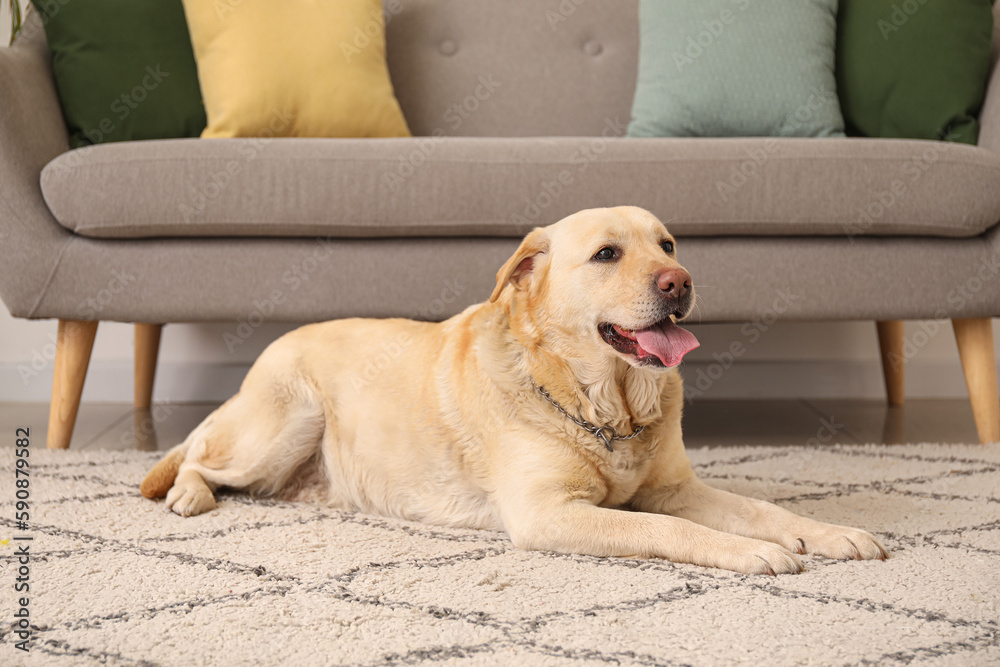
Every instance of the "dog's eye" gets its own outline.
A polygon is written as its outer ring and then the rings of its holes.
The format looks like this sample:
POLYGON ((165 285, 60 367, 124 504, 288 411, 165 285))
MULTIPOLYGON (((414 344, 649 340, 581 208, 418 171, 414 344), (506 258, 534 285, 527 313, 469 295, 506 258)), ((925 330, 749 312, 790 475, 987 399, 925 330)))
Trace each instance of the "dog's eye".
POLYGON ((601 261, 607 261, 615 259, 616 255, 615 250, 610 247, 604 247, 597 252, 593 257, 594 260, 601 261))
POLYGON ((671 241, 662 241, 661 246, 665 253, 669 254, 673 254, 674 250, 674 243, 671 241))

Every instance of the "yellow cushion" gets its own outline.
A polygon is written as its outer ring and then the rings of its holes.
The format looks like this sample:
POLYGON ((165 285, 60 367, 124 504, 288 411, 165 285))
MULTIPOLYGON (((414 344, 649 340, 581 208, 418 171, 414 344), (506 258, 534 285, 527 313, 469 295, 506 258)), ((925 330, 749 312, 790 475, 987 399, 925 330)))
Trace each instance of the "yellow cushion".
POLYGON ((392 88, 385 57, 384 23, 381 0, 182 0, 193 45, 208 122, 202 138, 261 136, 307 137, 393 137, 411 136, 392 88))

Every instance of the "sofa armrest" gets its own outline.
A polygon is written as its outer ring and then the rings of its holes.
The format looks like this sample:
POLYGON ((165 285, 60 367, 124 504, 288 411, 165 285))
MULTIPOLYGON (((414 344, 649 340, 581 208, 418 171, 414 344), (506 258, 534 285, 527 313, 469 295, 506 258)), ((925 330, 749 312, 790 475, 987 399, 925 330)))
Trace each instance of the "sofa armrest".
POLYGON ((31 317, 63 249, 74 237, 55 221, 44 201, 40 187, 40 174, 44 166, 56 156, 68 150, 68 139, 52 74, 43 26, 37 12, 30 11, 13 46, 0 49, 0 139, 0 296, 14 317, 31 317))

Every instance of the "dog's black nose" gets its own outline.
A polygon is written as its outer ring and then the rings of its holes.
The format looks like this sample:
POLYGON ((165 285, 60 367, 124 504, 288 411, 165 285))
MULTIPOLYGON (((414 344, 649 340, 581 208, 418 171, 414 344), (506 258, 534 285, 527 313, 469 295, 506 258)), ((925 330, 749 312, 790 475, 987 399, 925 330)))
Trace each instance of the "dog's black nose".
POLYGON ((666 296, 678 299, 687 295, 691 288, 691 277, 689 273, 682 269, 668 269, 656 277, 656 284, 659 290, 666 296))

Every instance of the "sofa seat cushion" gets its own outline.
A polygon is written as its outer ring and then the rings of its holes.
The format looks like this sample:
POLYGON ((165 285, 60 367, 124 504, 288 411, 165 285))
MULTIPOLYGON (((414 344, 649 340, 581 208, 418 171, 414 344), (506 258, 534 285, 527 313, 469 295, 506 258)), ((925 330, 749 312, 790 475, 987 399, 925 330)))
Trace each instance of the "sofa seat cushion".
POLYGON ((65 153, 47 165, 40 180, 44 197, 55 218, 68 229, 84 236, 110 238, 231 236, 415 237, 422 236, 518 236, 583 208, 629 204, 648 208, 681 236, 753 235, 893 235, 967 237, 978 235, 1000 220, 1000 157, 976 147, 927 141, 855 139, 636 139, 584 137, 510 139, 419 137, 392 139, 181 139, 92 146, 65 153))

